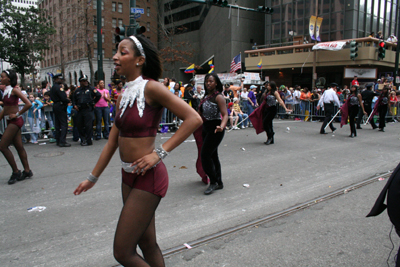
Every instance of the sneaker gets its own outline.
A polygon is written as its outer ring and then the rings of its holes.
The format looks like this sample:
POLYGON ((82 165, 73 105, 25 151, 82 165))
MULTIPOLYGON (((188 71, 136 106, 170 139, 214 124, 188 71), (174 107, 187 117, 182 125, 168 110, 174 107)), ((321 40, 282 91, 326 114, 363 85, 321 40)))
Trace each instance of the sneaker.
POLYGON ((52 138, 50 138, 49 141, 49 143, 55 143, 56 141, 56 139, 52 138))
POLYGON ((16 181, 21 181, 25 179, 29 179, 33 177, 33 174, 31 170, 30 170, 27 172, 23 171, 21 177, 16 179, 18 180, 16 181))
POLYGON ((20 178, 21 180, 21 171, 19 171, 15 173, 13 172, 8 182, 9 185, 14 184, 18 179, 18 182, 20 178))
POLYGON ((44 134, 43 138, 46 139, 48 139, 48 135, 44 134))
POLYGON ((241 129, 245 129, 245 127, 243 126, 241 126, 241 129))

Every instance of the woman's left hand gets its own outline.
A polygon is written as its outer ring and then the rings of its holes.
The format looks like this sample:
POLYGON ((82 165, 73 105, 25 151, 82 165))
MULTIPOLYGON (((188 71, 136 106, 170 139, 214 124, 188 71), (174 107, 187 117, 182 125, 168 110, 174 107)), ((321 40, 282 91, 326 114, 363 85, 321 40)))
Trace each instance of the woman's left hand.
POLYGON ((365 110, 364 113, 364 115, 368 116, 368 114, 365 110))
POLYGON ((160 161, 160 159, 156 152, 153 152, 137 160, 130 165, 132 166, 137 165, 133 171, 132 173, 137 173, 143 175, 141 176, 145 175, 146 171, 150 169, 160 161))
POLYGON ((215 133, 220 132, 222 132, 224 129, 220 126, 216 126, 216 128, 215 133))

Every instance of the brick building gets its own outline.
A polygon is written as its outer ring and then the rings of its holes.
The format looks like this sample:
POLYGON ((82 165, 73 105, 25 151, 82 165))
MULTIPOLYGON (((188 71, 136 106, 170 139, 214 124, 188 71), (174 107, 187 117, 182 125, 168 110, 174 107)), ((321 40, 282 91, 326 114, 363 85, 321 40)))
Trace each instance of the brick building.
MULTIPOLYGON (((93 81, 97 81, 97 7, 97 0, 88 1, 72 0, 38 0, 38 7, 45 10, 52 21, 53 25, 57 32, 49 41, 50 49, 44 52, 44 59, 41 63, 41 78, 52 81, 48 73, 57 73, 64 72, 67 84, 78 84, 78 80, 81 75, 86 74, 93 81), (93 75, 91 78, 90 69, 90 63, 93 67, 93 75)), ((114 34, 116 27, 129 25, 129 19, 130 11, 129 0, 123 0, 107 1, 103 0, 100 8, 102 9, 102 38, 103 68, 106 85, 111 82, 111 77, 114 67, 112 58, 116 51, 114 34)), ((136 0, 136 7, 144 9, 144 14, 136 21, 142 26, 146 26, 146 31, 144 35, 157 45, 157 8, 158 4, 157 1, 143 0, 136 0)))

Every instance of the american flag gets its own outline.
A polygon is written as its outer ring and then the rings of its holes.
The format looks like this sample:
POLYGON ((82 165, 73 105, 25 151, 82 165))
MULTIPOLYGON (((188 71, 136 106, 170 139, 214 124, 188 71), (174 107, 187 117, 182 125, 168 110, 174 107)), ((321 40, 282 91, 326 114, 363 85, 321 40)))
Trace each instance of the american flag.
POLYGON ((241 54, 240 54, 236 56, 235 56, 232 61, 231 64, 230 69, 230 73, 233 73, 240 69, 241 69, 241 54))

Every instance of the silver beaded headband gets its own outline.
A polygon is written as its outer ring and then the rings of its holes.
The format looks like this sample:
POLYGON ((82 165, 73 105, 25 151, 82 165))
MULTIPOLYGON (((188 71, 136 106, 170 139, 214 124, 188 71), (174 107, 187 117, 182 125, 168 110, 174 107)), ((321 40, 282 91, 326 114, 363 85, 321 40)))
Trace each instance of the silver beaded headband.
POLYGON ((145 55, 143 47, 139 40, 134 36, 133 35, 129 37, 132 41, 133 40, 141 55, 142 56, 145 58, 146 58, 146 55, 145 55))

